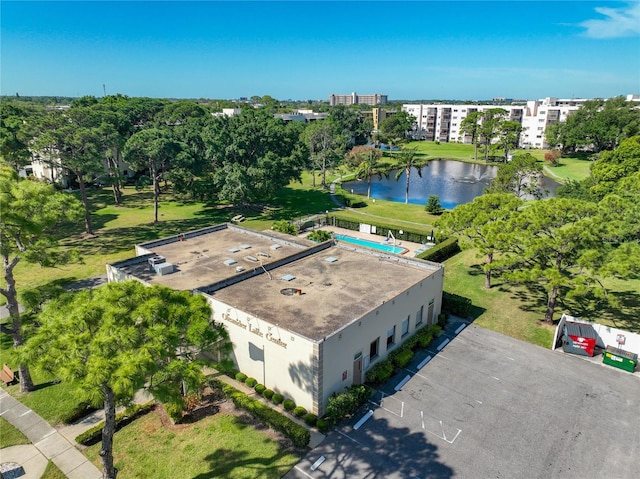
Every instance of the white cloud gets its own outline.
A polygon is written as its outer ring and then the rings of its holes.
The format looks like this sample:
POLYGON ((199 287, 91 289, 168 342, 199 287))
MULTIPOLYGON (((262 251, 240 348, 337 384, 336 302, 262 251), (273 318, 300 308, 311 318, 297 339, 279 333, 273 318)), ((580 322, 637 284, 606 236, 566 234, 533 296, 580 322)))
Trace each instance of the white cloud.
POLYGON ((592 38, 614 38, 621 37, 640 36, 640 2, 634 2, 621 8, 609 8, 603 7, 595 8, 595 11, 605 17, 601 19, 595 19, 584 21, 578 25, 586 29, 585 35, 592 38))

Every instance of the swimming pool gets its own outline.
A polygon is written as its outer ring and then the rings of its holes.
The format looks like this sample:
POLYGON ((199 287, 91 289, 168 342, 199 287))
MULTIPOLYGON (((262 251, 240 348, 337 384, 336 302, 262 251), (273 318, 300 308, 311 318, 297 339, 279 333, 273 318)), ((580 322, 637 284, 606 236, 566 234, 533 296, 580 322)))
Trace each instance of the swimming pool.
POLYGON ((402 247, 389 244, 380 243, 368 240, 361 239, 345 235, 339 234, 335 234, 334 237, 336 239, 344 242, 362 246, 384 252, 396 254, 400 254, 404 253, 409 250, 402 247))

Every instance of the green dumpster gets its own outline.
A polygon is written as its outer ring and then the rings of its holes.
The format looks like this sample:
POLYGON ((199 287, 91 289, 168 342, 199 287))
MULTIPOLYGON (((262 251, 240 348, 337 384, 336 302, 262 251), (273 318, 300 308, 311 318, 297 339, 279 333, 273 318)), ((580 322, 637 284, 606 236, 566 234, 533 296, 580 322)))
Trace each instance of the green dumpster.
POLYGON ((607 347, 603 356, 603 363, 629 372, 633 372, 638 361, 638 355, 634 353, 610 346, 607 347))

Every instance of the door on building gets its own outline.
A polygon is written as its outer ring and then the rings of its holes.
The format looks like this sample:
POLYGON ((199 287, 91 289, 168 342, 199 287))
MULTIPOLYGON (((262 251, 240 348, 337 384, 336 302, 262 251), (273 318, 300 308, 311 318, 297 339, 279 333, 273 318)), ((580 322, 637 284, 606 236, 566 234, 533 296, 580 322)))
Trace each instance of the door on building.
POLYGON ((362 371, 363 367, 362 366, 363 360, 362 353, 357 353, 354 358, 353 369, 353 384, 355 385, 362 384, 362 371))

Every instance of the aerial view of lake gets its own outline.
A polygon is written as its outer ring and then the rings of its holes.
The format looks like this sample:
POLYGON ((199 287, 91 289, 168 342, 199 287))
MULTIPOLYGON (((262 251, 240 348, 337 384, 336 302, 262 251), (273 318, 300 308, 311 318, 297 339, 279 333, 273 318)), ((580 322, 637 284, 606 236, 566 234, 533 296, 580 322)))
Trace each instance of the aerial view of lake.
MULTIPOLYGON (((497 174, 497 166, 467 163, 454 160, 433 160, 421 169, 421 177, 414 168, 410 174, 409 197, 409 203, 424 205, 430 195, 437 195, 443 208, 452 209, 459 204, 470 202, 476 197, 482 195, 491 181, 497 174)), ((405 202, 406 173, 403 171, 399 179, 395 181, 396 170, 392 170, 387 177, 383 176, 380 180, 376 175, 371 180, 371 198, 400 202, 405 202)), ((367 196, 367 180, 343 182, 342 189, 367 196)), ((547 192, 545 196, 554 196, 559 183, 543 176, 540 187, 547 192)))

